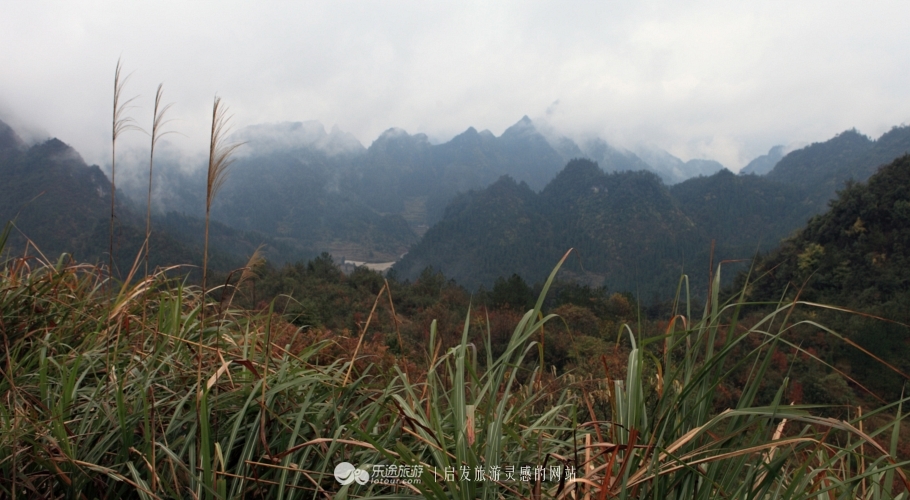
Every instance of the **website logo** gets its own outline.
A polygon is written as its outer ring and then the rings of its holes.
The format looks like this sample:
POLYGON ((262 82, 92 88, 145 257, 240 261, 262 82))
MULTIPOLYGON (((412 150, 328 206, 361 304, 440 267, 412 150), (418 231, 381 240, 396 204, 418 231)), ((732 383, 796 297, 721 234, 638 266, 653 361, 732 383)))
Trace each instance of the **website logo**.
POLYGON ((341 485, 347 485, 356 482, 361 485, 366 484, 370 479, 370 475, 367 471, 356 468, 354 465, 348 462, 342 462, 337 464, 334 470, 334 477, 341 485))

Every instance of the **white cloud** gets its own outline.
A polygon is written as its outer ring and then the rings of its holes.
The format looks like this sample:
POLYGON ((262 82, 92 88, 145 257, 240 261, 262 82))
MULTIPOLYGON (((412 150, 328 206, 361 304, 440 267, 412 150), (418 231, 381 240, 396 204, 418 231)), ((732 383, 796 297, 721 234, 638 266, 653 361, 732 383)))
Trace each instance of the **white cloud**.
MULTIPOLYGON (((683 157, 706 156, 736 169, 774 145, 823 140, 852 126, 874 137, 910 118, 910 32, 902 26, 910 14, 908 2, 676 2, 470 3, 348 2, 264 3, 171 1, 147 4, 100 1, 88 3, 7 2, 0 20, 0 44, 21 49, 0 53, 0 118, 14 114, 22 126, 43 129, 76 147, 90 162, 107 163, 110 132, 110 90, 115 62, 122 55, 127 70, 135 71, 126 92, 141 95, 134 115, 143 127, 149 121, 155 86, 162 80, 182 137, 171 139, 179 147, 203 151, 215 93, 231 107, 238 127, 256 123, 315 120, 351 132, 366 146, 390 126, 444 140, 471 126, 499 133, 526 114, 535 119, 546 117, 551 125, 571 135, 598 134, 621 144, 651 142, 683 157), (559 107, 547 117, 548 108, 557 100, 559 107)), ((141 148, 146 138, 137 135, 124 142, 141 148)))

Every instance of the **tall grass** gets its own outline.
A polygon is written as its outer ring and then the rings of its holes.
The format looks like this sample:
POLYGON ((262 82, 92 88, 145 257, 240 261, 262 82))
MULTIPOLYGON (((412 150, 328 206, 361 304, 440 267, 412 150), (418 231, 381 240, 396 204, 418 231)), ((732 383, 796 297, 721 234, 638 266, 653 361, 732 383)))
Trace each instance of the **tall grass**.
POLYGON ((665 333, 651 337, 625 326, 622 340, 632 345, 624 380, 540 373, 537 334, 556 317, 543 312, 544 297, 559 267, 551 275, 534 308, 521 317, 504 352, 494 355, 488 331, 480 331, 469 313, 458 344, 445 350, 433 323, 421 373, 383 372, 348 356, 317 363, 317 355, 326 344, 301 342, 305 332, 286 323, 272 310, 253 312, 227 308, 203 323, 203 290, 158 273, 114 288, 117 294, 101 293, 111 278, 92 266, 13 259, 0 270, 0 330, 3 336, 0 387, 0 498, 396 498, 412 496, 438 498, 906 498, 906 464, 896 457, 898 429, 905 418, 902 400, 842 421, 817 416, 816 407, 787 405, 785 386, 774 389, 770 400, 762 400, 763 382, 774 350, 786 345, 790 311, 805 304, 782 304, 749 326, 737 320, 746 304, 739 298, 725 305, 718 302, 719 277, 714 278, 714 299, 698 318, 682 311, 670 318, 665 333), (422 466, 418 483, 340 485, 332 476, 336 465, 345 460, 380 477, 380 466, 422 466), (715 412, 719 382, 744 365, 752 372, 735 406, 715 412), (505 467, 538 467, 556 470, 557 479, 508 480, 505 467), (498 479, 491 467, 502 467, 498 479))
POLYGON ((212 123, 209 148, 209 160, 207 172, 205 216, 205 226, 202 288, 206 291, 208 260, 209 234, 209 226, 211 207, 216 195, 226 180, 228 168, 233 162, 231 156, 243 143, 230 143, 226 142, 231 116, 227 114, 227 108, 222 105, 221 97, 215 97, 213 106, 212 123))
POLYGON ((114 82, 112 128, 111 185, 111 207, 109 251, 109 272, 112 277, 114 272, 115 207, 116 197, 116 145, 118 137, 124 132, 137 129, 133 119, 125 115, 135 97, 126 100, 121 102, 123 88, 129 79, 130 74, 122 78, 122 62, 119 58, 115 70, 114 82))
POLYGON ((144 251, 145 275, 148 275, 148 267, 149 249, 151 233, 151 208, 152 198, 154 157, 155 147, 158 141, 163 136, 173 131, 162 131, 161 129, 170 120, 165 120, 165 116, 173 103, 162 105, 163 89, 163 84, 159 84, 156 93, 153 111, 153 118, 151 134, 148 193, 147 208, 146 227, 144 251))
MULTIPOLYGON (((201 294, 199 302, 200 324, 197 354, 196 401, 196 450, 199 466, 199 480, 196 490, 197 497, 205 491, 206 499, 215 487, 216 481, 212 475, 211 416, 209 405, 209 391, 211 384, 206 387, 202 386, 202 374, 205 356, 203 346, 206 329, 206 311, 210 213, 214 198, 226 179, 227 169, 233 161, 231 157, 233 153, 241 144, 237 143, 226 143, 226 136, 229 130, 230 117, 220 98, 216 96, 214 100, 207 175, 204 238, 204 245, 201 294)), ((220 325, 215 325, 216 352, 219 359, 223 359, 221 348, 221 336, 220 325)), ((217 400, 213 399, 211 403, 215 409, 217 400)), ((265 384, 263 380, 263 398, 265 391, 265 384)))

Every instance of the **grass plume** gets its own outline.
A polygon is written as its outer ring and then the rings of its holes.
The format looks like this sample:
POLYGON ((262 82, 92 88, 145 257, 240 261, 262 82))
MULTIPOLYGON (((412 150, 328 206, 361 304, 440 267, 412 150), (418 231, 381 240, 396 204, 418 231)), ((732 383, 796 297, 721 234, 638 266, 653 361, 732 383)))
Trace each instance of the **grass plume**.
POLYGON ((173 131, 168 131, 162 132, 161 128, 171 120, 165 120, 166 113, 174 103, 170 103, 162 106, 163 88, 163 84, 159 84, 156 93, 153 114, 153 120, 151 134, 148 193, 144 258, 145 262, 145 274, 148 275, 149 242, 151 233, 151 225, 150 221, 153 183, 153 171, 155 147, 159 139, 166 134, 173 133, 173 131))
POLYGON ((131 75, 122 76, 122 60, 118 59, 115 71, 114 82, 112 126, 111 189, 111 206, 109 252, 109 275, 113 277, 114 263, 115 212, 116 196, 116 143, 120 135, 126 131, 138 129, 133 119, 125 114, 136 97, 131 98, 121 102, 123 89, 131 75))
POLYGON ((211 207, 216 195, 226 180, 228 168, 233 162, 232 155, 243 143, 226 143, 226 136, 230 129, 231 116, 227 114, 227 108, 223 105, 220 97, 215 97, 213 106, 212 123, 209 148, 209 160, 207 172, 205 218, 205 226, 202 287, 204 292, 206 288, 209 238, 209 226, 211 207))
MULTIPOLYGON (((202 287, 200 298, 200 311, 199 340, 197 354, 197 403, 196 408, 197 422, 196 445, 201 477, 199 488, 209 488, 213 486, 209 457, 212 452, 210 441, 207 390, 202 387, 203 353, 202 346, 206 328, 206 310, 210 214, 213 201, 226 179, 228 168, 233 161, 231 156, 243 143, 228 143, 225 138, 230 129, 229 123, 231 118, 227 113, 227 109, 222 103, 221 98, 216 96, 214 101, 209 149, 210 154, 207 172, 202 287)), ((218 355, 221 359, 220 324, 216 331, 216 342, 218 355)))

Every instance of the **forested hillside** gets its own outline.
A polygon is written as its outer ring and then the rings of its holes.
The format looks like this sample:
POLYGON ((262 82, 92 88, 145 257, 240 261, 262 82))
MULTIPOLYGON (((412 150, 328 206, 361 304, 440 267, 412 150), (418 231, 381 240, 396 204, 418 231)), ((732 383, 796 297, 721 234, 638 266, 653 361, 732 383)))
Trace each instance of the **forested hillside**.
MULTIPOLYGON (((88 167, 76 152, 58 140, 53 139, 27 149, 23 146, 5 147, 0 164, 0 175, 4 180, 6 191, 0 202, 0 216, 4 221, 14 219, 17 225, 25 234, 17 232, 12 235, 12 244, 21 248, 25 242, 25 237, 30 238, 45 251, 58 254, 63 251, 82 253, 92 242, 87 239, 100 224, 107 231, 110 213, 110 183, 98 167, 88 167)), ((6 140, 5 144, 17 144, 15 140, 6 140)))
POLYGON ((503 177, 487 189, 461 195, 448 206, 444 219, 432 227, 421 240, 394 268, 401 276, 413 279, 428 265, 472 289, 481 283, 490 284, 507 269, 522 270, 521 274, 531 281, 539 280, 552 260, 553 252, 542 252, 539 247, 527 243, 539 240, 542 236, 553 237, 552 221, 537 206, 538 196, 524 183, 518 183, 510 177, 503 177), (420 249, 431 249, 440 253, 430 257, 420 249))
POLYGON ((799 190, 792 186, 754 175, 737 175, 725 169, 712 176, 694 178, 671 187, 670 192, 683 211, 694 220, 706 238, 715 240, 724 247, 746 255, 753 253, 760 248, 772 248, 783 237, 793 231, 803 223, 793 216, 801 197, 799 190))
MULTIPOLYGON (((910 373, 910 317, 910 166, 910 156, 904 156, 883 168, 864 183, 848 183, 824 214, 814 217, 802 231, 783 242, 781 247, 760 258, 752 275, 753 283, 749 289, 749 299, 775 302, 795 298, 837 306, 888 319, 888 321, 875 320, 856 315, 827 313, 825 322, 848 335, 851 339, 906 373, 910 373)), ((853 375, 869 382, 873 388, 887 391, 889 395, 899 394, 904 380, 895 373, 883 370, 873 358, 849 349, 827 350, 830 362, 853 375)), ((809 337, 807 348, 824 349, 809 337)))
POLYGON ((547 275, 549 263, 574 246, 578 251, 577 258, 566 265, 566 272, 582 282, 599 286, 608 278, 611 289, 636 290, 636 284, 646 291, 669 285, 683 269, 688 251, 694 252, 694 224, 679 209, 658 177, 648 172, 625 172, 606 174, 594 163, 587 160, 572 160, 540 194, 534 193, 528 186, 504 177, 488 189, 463 195, 450 205, 443 220, 427 232, 423 239, 394 267, 402 276, 413 277, 429 265, 471 288, 484 284, 490 286, 497 276, 507 276, 516 271, 530 282, 538 281, 547 275), (645 271, 649 277, 643 281, 636 280, 645 271))
POLYGON ((659 294, 669 294, 682 273, 688 274, 696 294, 706 289, 710 263, 728 260, 749 261, 757 252, 770 250, 820 212, 839 186, 849 179, 865 180, 878 166, 910 150, 910 127, 894 128, 875 142, 850 130, 826 142, 788 153, 767 176, 735 175, 724 168, 713 175, 692 178, 667 188, 656 175, 640 171, 607 173, 588 160, 572 160, 538 195, 526 188, 520 196, 502 186, 464 195, 451 204, 443 220, 394 267, 404 277, 415 277, 426 265, 440 270, 469 287, 490 286, 496 277, 517 273, 532 283, 546 275, 545 263, 570 248, 578 250, 579 261, 567 265, 566 270, 584 283, 638 293, 645 301, 660 300, 659 294))
POLYGON ((848 180, 863 181, 869 178, 879 167, 892 161, 896 158, 910 152, 910 127, 896 127, 881 136, 878 140, 874 140, 853 130, 848 130, 825 142, 812 144, 804 148, 793 151, 784 157, 767 175, 768 179, 796 187, 801 190, 803 198, 802 208, 793 215, 797 218, 807 218, 825 210, 828 203, 844 185, 848 180))
POLYGON ((572 247, 578 251, 577 260, 569 261, 564 272, 585 283, 614 290, 637 292, 645 301, 658 300, 657 293, 671 293, 681 274, 687 273, 698 288, 706 286, 713 242, 715 260, 749 258, 761 249, 772 249, 779 239, 795 229, 789 216, 799 199, 798 190, 755 176, 738 176, 724 170, 710 177, 701 177, 667 188, 656 175, 643 171, 606 173, 589 160, 572 160, 539 195, 505 177, 488 189, 463 195, 450 205, 443 220, 429 231, 394 268, 405 277, 415 277, 426 265, 441 270, 467 287, 490 286, 497 277, 518 273, 532 283, 546 275, 547 263, 572 247))

